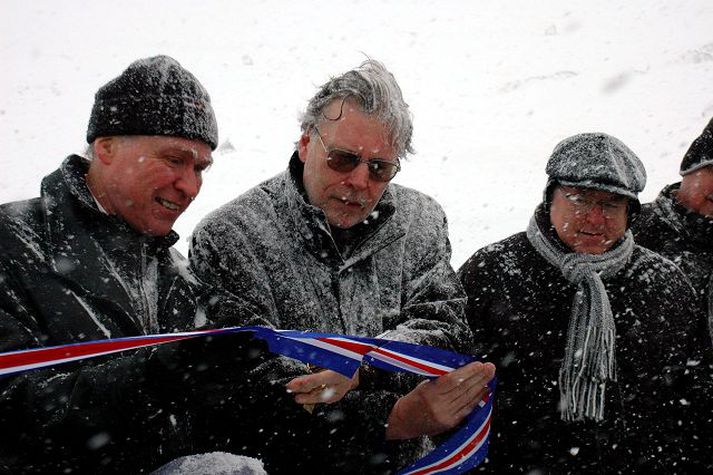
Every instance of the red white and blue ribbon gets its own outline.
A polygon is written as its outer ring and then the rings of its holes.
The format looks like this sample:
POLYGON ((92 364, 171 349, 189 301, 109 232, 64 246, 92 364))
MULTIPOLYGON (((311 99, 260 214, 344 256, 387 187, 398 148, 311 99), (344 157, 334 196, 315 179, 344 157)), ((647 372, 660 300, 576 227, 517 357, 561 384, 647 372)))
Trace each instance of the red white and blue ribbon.
MULTIPOLYGON (((431 347, 382 339, 334 334, 273 329, 251 326, 119 338, 16 351, 0 354, 0 377, 27 371, 143 347, 153 346, 197 337, 238 332, 253 332, 255 337, 266 341, 271 352, 336 371, 347 377, 352 377, 359 367, 364 362, 388 371, 413 373, 431 378, 438 377, 475 360, 473 357, 431 347)), ((451 438, 414 464, 400 471, 398 475, 456 474, 466 472, 479 464, 487 454, 495 384, 495 379, 489 383, 489 392, 476 409, 467 416, 464 423, 451 438)))

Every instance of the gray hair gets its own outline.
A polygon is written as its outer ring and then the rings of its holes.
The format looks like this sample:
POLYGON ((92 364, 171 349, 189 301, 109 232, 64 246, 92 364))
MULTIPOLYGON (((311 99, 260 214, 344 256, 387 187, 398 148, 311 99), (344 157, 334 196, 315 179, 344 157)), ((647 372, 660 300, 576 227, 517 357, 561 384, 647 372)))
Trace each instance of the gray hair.
POLYGON ((301 118, 301 131, 306 132, 311 130, 323 120, 338 120, 341 116, 341 111, 339 116, 334 118, 324 116, 324 109, 337 99, 344 101, 348 99, 356 100, 363 112, 370 115, 374 114, 387 128, 390 134, 391 144, 397 152, 398 157, 402 158, 414 151, 411 145, 411 139, 413 127, 411 114, 408 105, 403 99, 401 90, 392 74, 387 70, 383 64, 375 60, 367 59, 358 68, 348 71, 340 76, 331 78, 328 82, 321 86, 317 93, 309 101, 306 109, 301 118))

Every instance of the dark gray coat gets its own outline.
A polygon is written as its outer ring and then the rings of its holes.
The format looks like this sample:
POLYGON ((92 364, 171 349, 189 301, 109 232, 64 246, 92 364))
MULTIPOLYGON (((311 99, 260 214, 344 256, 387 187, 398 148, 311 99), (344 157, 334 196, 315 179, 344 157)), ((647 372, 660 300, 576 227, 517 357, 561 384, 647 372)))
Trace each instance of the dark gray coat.
MULTIPOLYGON (((41 198, 0 205, 0 352, 83 341, 192 329, 202 314, 197 303, 200 290, 197 280, 188 274, 185 260, 170 247, 178 237, 174 234, 160 239, 139 235, 121 221, 99 211, 85 183, 88 161, 73 155, 42 181, 41 198)), ((206 381, 218 385, 214 372, 195 373, 193 365, 205 364, 202 342, 163 346, 160 350, 138 350, 0 378, 0 472, 87 473, 136 473, 155 468, 174 457, 205 449, 191 442, 203 438, 192 414, 207 398, 199 394, 206 381)))
MULTIPOLYGON (((498 384, 489 458, 484 470, 494 473, 660 473, 687 473, 686 457, 691 457, 699 467, 711 462, 708 449, 692 436, 709 437, 710 407, 694 390, 700 382, 684 375, 689 359, 699 361, 696 320, 692 305, 692 291, 680 271, 670 262, 639 246, 635 246, 629 264, 605 283, 616 326, 616 349, 617 383, 607 386, 604 422, 563 422, 558 411, 559 393, 557 382, 564 351, 573 297, 577 288, 563 277, 559 269, 548 263, 533 247, 523 232, 478 250, 458 271, 468 297, 467 318, 474 332, 477 351, 497 366, 498 384), (693 420, 698 420, 703 424, 696 428, 693 420)), ((557 240, 553 231, 550 238, 557 240)))
MULTIPOLYGON (((294 154, 289 170, 265 182, 210 214, 194 231, 190 254, 191 265, 199 277, 240 297, 242 304, 233 311, 240 313, 243 307, 262 318, 262 323, 285 329, 312 330, 374 337, 388 331, 386 338, 431 345, 462 351, 468 347, 470 333, 463 321, 464 295, 450 263, 450 247, 444 213, 434 200, 414 190, 391 184, 375 210, 375 219, 351 229, 350 252, 340 251, 321 210, 306 203, 301 185, 302 164, 294 154)), ((359 421, 371 427, 363 432, 376 439, 383 439, 383 424, 399 392, 407 389, 389 377, 389 390, 363 395, 364 391, 355 391, 347 397, 371 402, 367 410, 362 409, 359 421)), ((362 453, 357 464, 339 470, 374 470, 362 453)), ((266 462, 269 473, 280 470, 266 462)))

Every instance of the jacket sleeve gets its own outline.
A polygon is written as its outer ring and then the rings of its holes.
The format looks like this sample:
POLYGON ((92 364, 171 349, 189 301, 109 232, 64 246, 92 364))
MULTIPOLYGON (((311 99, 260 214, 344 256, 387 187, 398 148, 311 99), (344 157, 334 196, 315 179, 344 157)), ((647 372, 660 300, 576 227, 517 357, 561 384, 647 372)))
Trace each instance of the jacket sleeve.
MULTIPOLYGON (((662 383, 669 389, 663 394, 670 394, 669 399, 663 401, 661 411, 670 415, 663 420, 669 424, 669 429, 649 436, 658 451, 654 456, 670 467, 674 461, 682 470, 692 473, 710 471, 713 466, 713 456, 710 449, 713 440, 708 429, 713 421, 713 406, 710 395, 713 390, 711 368, 711 349, 706 318, 695 305, 695 295, 689 281, 676 266, 668 261, 657 270, 664 278, 660 283, 642 288, 642 297, 652 309, 651 314, 656 316, 656 322, 649 322, 653 328, 651 339, 658 344, 661 359, 669 363, 662 371, 662 383)), ((634 275, 643 275, 641 271, 634 275)))
MULTIPOLYGON (((0 426, 14 430, 0 430, 0 467, 32 466, 39 470, 58 471, 62 468, 99 467, 105 457, 123 466, 119 459, 136 460, 141 454, 154 455, 151 451, 161 444, 159 431, 169 429, 169 424, 158 426, 158 420, 167 420, 167 414, 175 414, 179 422, 191 419, 187 414, 203 401, 207 382, 214 385, 216 379, 238 379, 241 374, 241 357, 250 354, 241 348, 244 342, 232 338, 228 346, 223 339, 215 338, 211 341, 200 339, 164 345, 156 348, 134 350, 7 376, 0 376, 0 426), (222 345, 221 361, 214 350, 217 345, 222 345)), ((0 259, 0 274, 3 284, 0 294, 0 353, 57 344, 46 342, 41 323, 33 311, 32 297, 19 284, 7 262, 0 259)), ((57 315, 57 318, 71 318, 71 315, 57 315)))
POLYGON ((465 313, 468 324, 473 333, 475 351, 480 355, 492 355, 501 342, 491 332, 492 325, 487 322, 490 315, 490 310, 493 300, 493 293, 498 286, 503 288, 499 281, 499 275, 493 275, 486 250, 479 250, 470 257, 459 269, 457 274, 464 288, 467 298, 465 313))
POLYGON ((214 321, 232 319, 241 325, 259 325, 277 328, 281 326, 276 304, 273 299, 270 284, 263 269, 264 264, 253 252, 254 246, 247 242, 244 233, 239 232, 233 225, 225 220, 213 220, 202 223, 192 234, 189 252, 190 265, 193 271, 201 280, 209 285, 213 294, 210 317, 214 321))
MULTIPOLYGON (((145 377, 146 350, 127 356, 113 357, 100 363, 73 363, 46 369, 30 371, 16 375, 0 377, 0 423, 3 427, 15 429, 0 431, 0 459, 9 466, 19 466, 33 463, 32 455, 44 454, 44 460, 65 460, 71 466, 70 458, 78 452, 84 452, 81 447, 102 434, 119 434, 121 426, 126 427, 130 419, 138 420, 148 407, 156 407, 150 394, 142 393, 139 389, 145 377)), ((43 336, 29 310, 32 302, 21 299, 24 291, 13 286, 12 274, 5 268, 0 271, 4 285, 0 295, 0 352, 4 352, 43 346, 43 336)))
POLYGON ((465 311, 466 300, 464 291, 450 263, 451 252, 446 215, 437 203, 427 197, 417 217, 412 222, 406 237, 404 253, 402 305, 400 314, 385 321, 384 326, 391 329, 384 338, 438 347, 464 353, 472 353, 472 335, 465 321, 465 311))

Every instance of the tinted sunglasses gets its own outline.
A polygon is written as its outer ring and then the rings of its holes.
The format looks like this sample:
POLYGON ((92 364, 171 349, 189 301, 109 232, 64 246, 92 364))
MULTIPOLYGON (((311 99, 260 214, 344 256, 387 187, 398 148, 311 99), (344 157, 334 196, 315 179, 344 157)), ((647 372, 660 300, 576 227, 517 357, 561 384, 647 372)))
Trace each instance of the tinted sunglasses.
POLYGON ((375 158, 369 160, 365 160, 353 153, 344 151, 337 149, 328 150, 317 127, 314 127, 318 137, 327 155, 327 165, 333 170, 342 173, 347 173, 353 171, 361 163, 367 164, 370 178, 375 181, 384 182, 390 181, 400 170, 400 163, 397 161, 393 161, 375 158))

